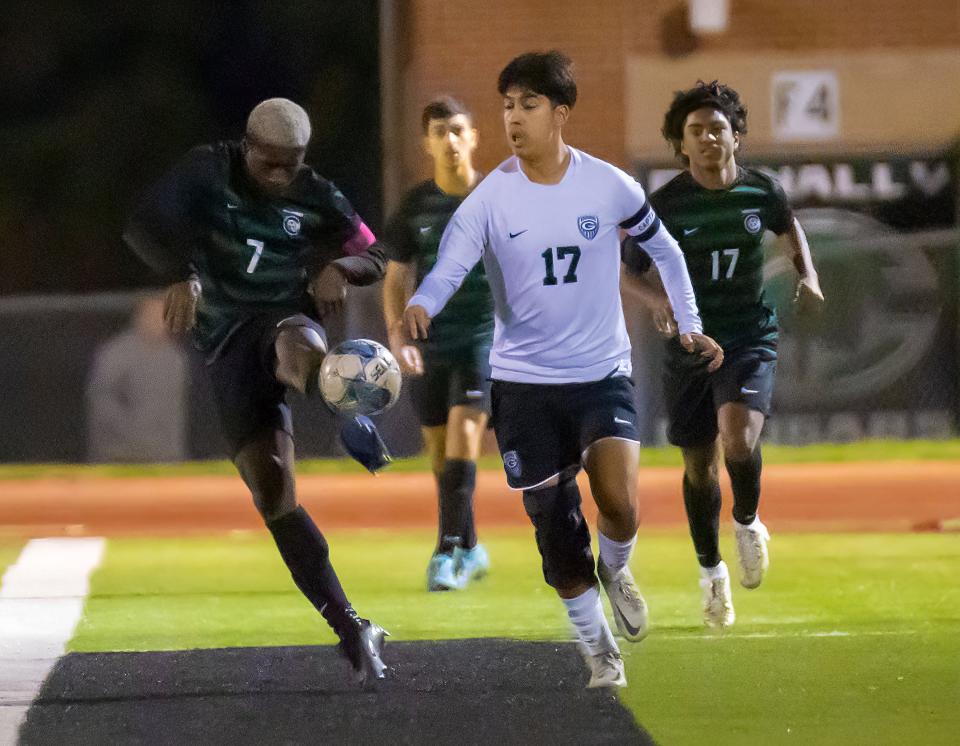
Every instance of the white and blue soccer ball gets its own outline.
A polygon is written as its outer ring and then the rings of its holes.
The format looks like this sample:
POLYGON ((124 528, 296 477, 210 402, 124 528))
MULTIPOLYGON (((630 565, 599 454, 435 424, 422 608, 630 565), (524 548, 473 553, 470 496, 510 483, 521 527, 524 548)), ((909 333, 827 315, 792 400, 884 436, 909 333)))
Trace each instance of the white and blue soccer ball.
POLYGON ((378 342, 367 339, 356 339, 342 342, 331 350, 324 359, 318 377, 318 386, 322 397, 328 406, 336 412, 347 416, 360 415, 374 415, 389 409, 399 398, 402 377, 399 365, 389 350, 378 342))

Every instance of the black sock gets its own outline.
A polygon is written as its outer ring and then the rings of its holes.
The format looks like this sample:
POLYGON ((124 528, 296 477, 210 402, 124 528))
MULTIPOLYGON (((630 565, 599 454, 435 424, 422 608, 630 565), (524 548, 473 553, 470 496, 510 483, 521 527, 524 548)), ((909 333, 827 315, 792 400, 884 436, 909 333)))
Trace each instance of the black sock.
POLYGON ((739 523, 745 525, 752 523, 757 514, 760 496, 760 482, 762 467, 762 460, 760 447, 756 446, 749 459, 745 461, 736 461, 726 460, 726 467, 731 480, 734 500, 733 511, 734 519, 739 523))
POLYGON ((353 611, 338 578, 329 560, 329 549, 326 540, 309 515, 302 506, 298 506, 295 510, 280 517, 266 522, 282 557, 290 571, 296 585, 330 625, 339 635, 349 620, 348 611, 353 611))
POLYGON ((440 477, 440 504, 439 508, 440 522, 437 552, 450 553, 457 546, 473 548, 477 542, 473 511, 473 496, 476 480, 476 464, 470 460, 460 459, 447 459, 440 477))
POLYGON ((683 494, 690 532, 700 565, 706 568, 716 567, 721 560, 719 549, 719 521, 721 505, 721 495, 719 481, 713 480, 708 484, 695 488, 684 474, 683 481, 683 494))

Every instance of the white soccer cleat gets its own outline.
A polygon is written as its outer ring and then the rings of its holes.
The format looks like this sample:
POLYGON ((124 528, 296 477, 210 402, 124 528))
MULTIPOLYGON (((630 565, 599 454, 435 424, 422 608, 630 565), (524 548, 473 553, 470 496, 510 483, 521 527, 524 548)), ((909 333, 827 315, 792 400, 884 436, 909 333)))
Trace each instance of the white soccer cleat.
POLYGON ((624 638, 632 642, 639 642, 647 636, 649 623, 647 605, 636 584, 629 567, 625 566, 614 574, 601 560, 598 564, 598 575, 610 601, 617 629, 624 638))
POLYGON ((725 563, 722 560, 715 570, 711 572, 701 569, 701 576, 699 583, 702 591, 703 619, 706 626, 712 628, 725 628, 733 625, 736 617, 732 601, 729 572, 725 563))
POLYGON ((769 565, 767 543, 770 539, 770 535, 766 527, 757 517, 750 525, 744 525, 734 521, 735 535, 739 558, 740 570, 740 582, 745 588, 752 589, 759 586, 769 565))
POLYGON ((623 661, 618 650, 605 651, 595 655, 591 655, 583 644, 579 643, 578 647, 582 656, 589 667, 591 672, 591 677, 586 688, 626 687, 627 683, 623 661))

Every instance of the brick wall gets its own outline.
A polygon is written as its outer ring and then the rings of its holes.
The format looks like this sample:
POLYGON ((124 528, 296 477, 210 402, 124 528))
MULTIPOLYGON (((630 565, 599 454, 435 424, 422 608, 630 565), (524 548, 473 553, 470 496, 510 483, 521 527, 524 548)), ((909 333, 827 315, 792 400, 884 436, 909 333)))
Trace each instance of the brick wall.
POLYGON ((898 50, 955 49, 960 58, 960 3, 950 0, 732 0, 728 31, 717 37, 694 38, 687 29, 686 2, 680 0, 487 0, 481 3, 462 0, 396 0, 393 60, 388 61, 398 86, 396 152, 387 156, 386 168, 395 170, 393 182, 404 187, 429 174, 429 167, 419 148, 419 111, 433 93, 448 92, 463 98, 474 110, 481 135, 478 163, 482 169, 490 169, 508 153, 503 137, 500 104, 495 85, 498 72, 515 55, 533 49, 561 48, 574 59, 578 71, 579 101, 567 131, 567 141, 598 156, 623 164, 628 159, 625 125, 625 69, 628 58, 659 56, 661 61, 755 53, 761 58, 780 53, 886 50, 895 58, 898 50))

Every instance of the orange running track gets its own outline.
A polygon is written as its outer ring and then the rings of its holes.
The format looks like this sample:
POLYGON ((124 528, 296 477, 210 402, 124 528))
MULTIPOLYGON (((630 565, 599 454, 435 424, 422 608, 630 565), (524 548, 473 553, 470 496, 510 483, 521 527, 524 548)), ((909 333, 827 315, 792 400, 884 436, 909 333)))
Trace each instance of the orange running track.
MULTIPOLYGON (((35 479, 0 481, 0 533, 19 536, 152 534, 166 536, 263 528, 239 476, 200 477, 35 479)), ((771 465, 764 468, 761 513, 765 521, 780 530, 908 530, 918 524, 960 517, 960 462, 888 462, 884 463, 771 465)), ((323 529, 354 528, 433 528, 436 524, 436 496, 432 474, 387 472, 375 477, 363 474, 302 476, 298 480, 299 497, 323 529)), ((640 503, 643 527, 683 527, 685 522, 680 491, 680 468, 641 468, 640 503)), ((480 471, 475 505, 479 526, 528 526, 519 494, 508 489, 501 471, 480 471)), ((591 520, 597 514, 582 474, 585 512, 591 520)), ((729 519, 730 495, 728 483, 724 482, 724 520, 729 519)))

